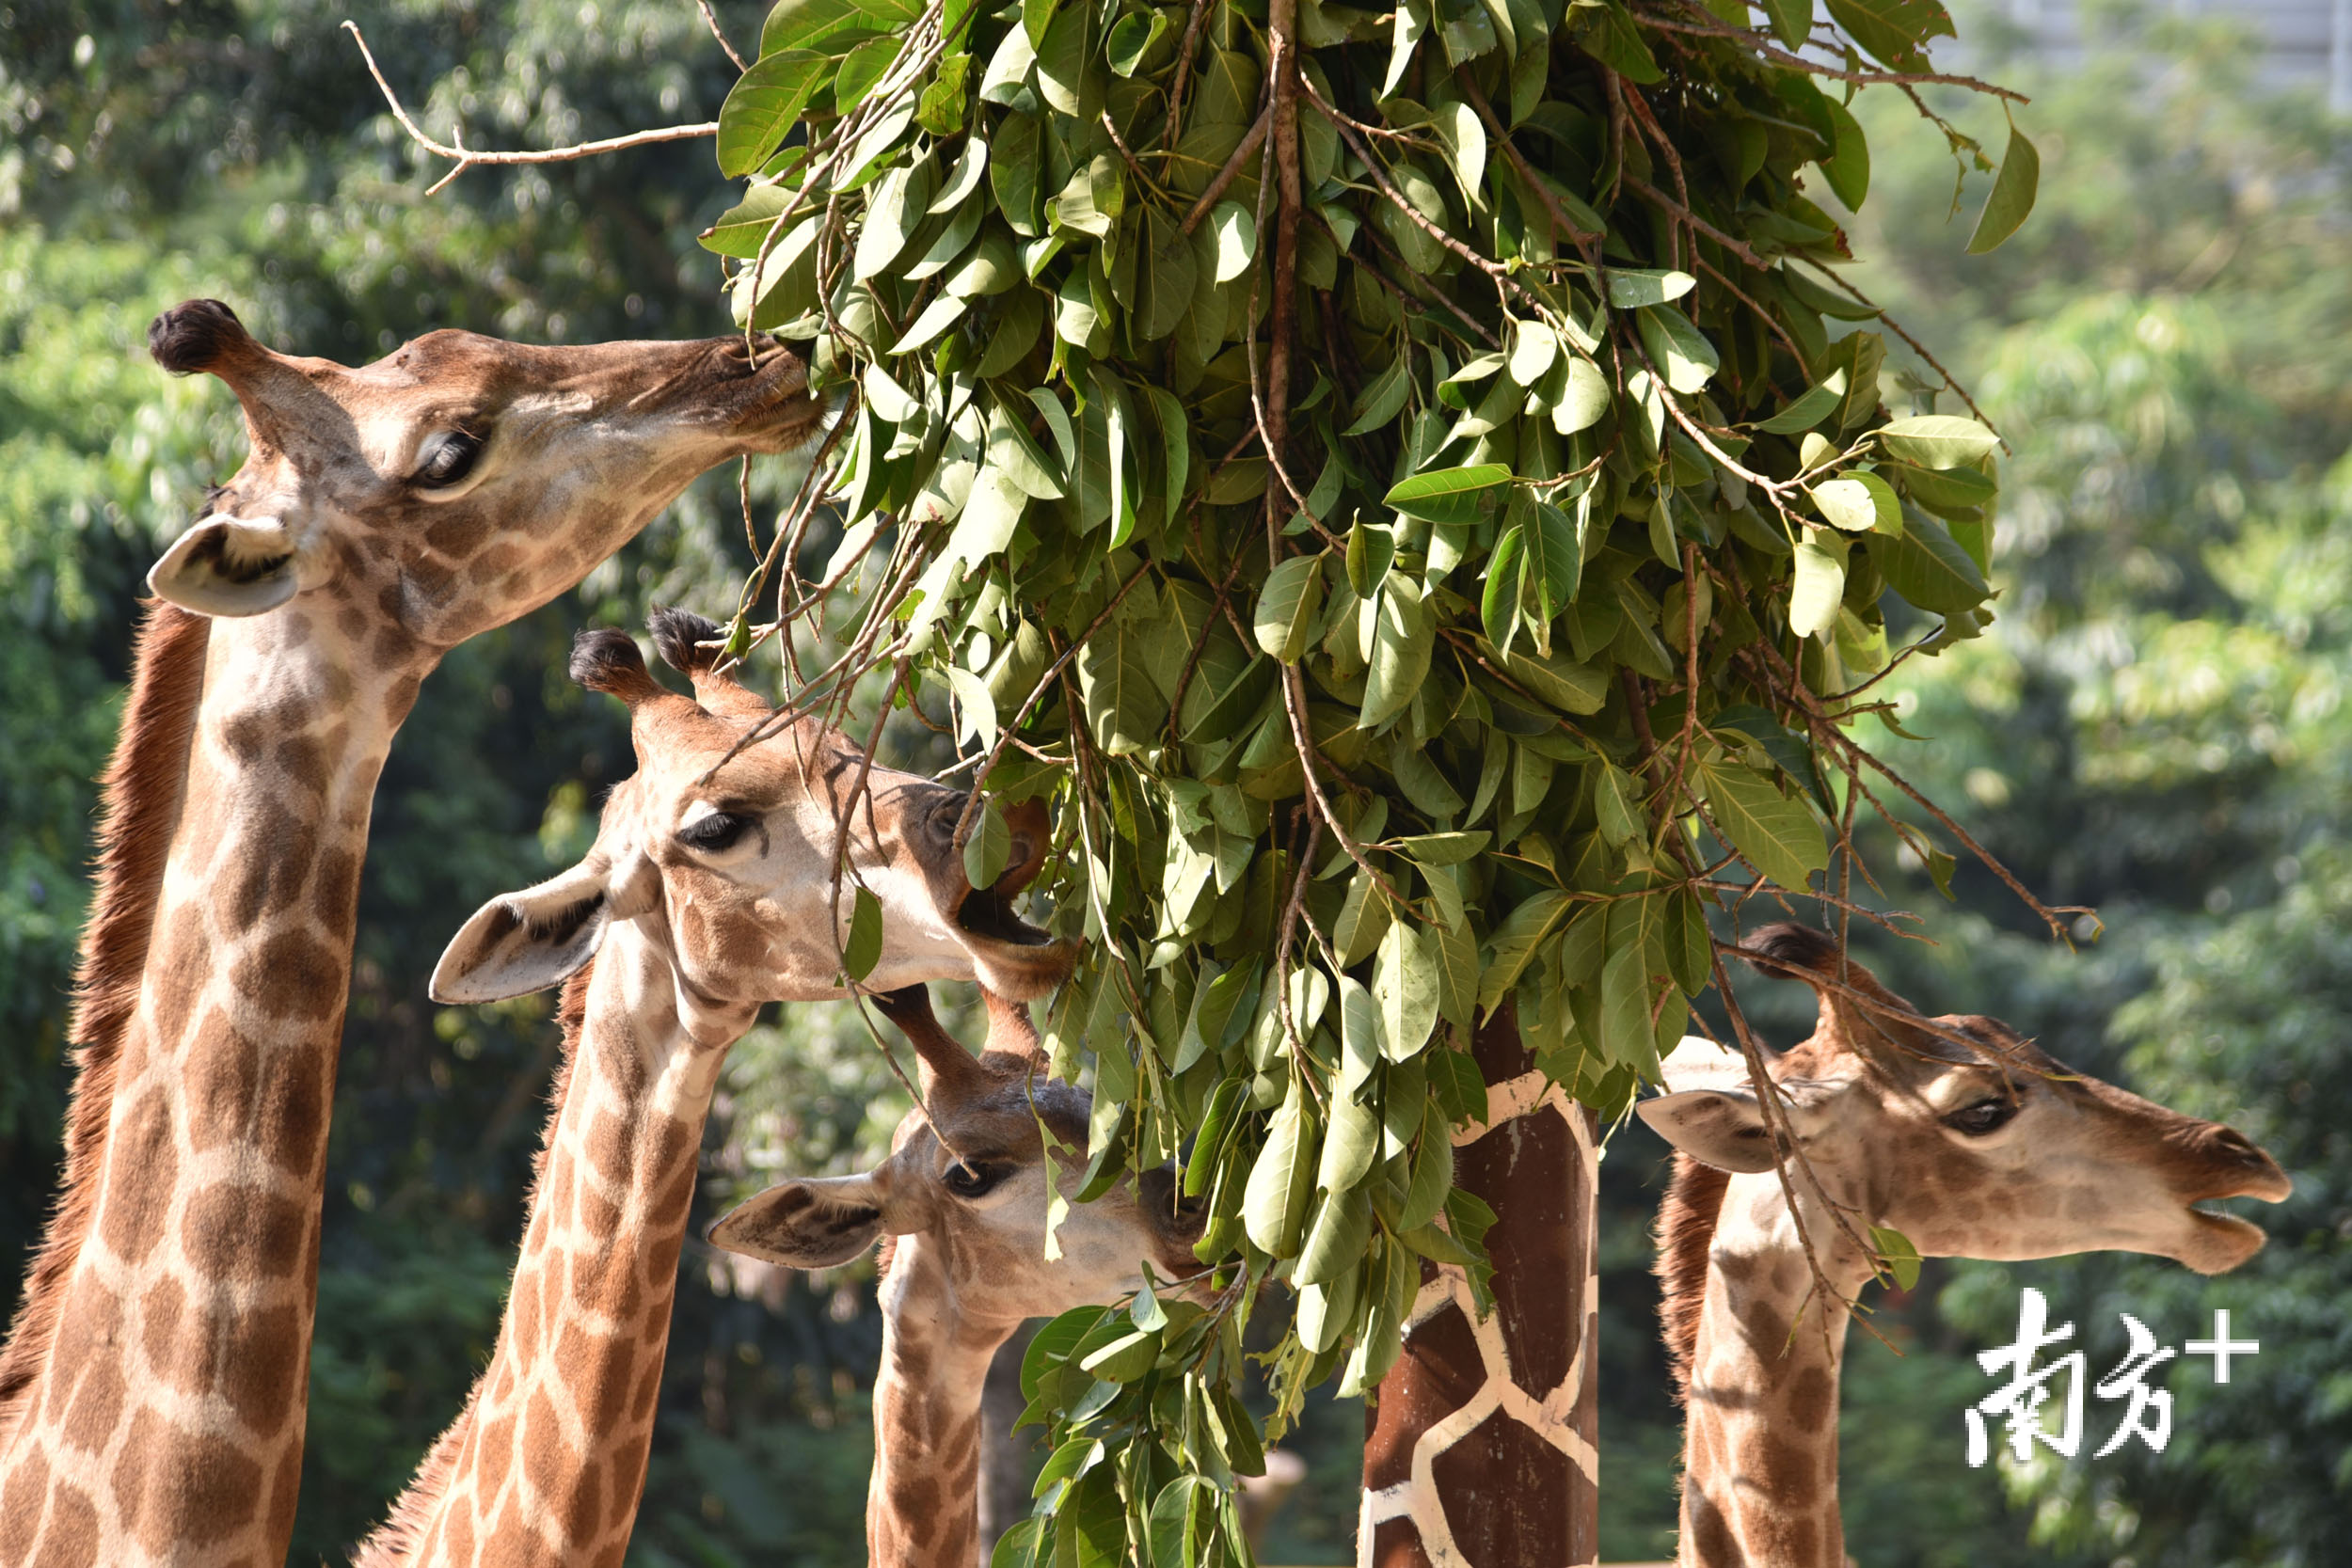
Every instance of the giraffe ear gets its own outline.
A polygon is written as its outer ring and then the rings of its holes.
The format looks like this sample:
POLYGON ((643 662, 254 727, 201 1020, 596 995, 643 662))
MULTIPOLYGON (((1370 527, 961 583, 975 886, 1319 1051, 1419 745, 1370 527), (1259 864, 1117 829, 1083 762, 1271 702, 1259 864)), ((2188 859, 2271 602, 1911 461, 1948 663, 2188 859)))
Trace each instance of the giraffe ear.
POLYGON ((628 919, 651 907, 659 880, 650 861, 634 853, 616 876, 596 854, 551 880, 492 899, 472 916, 448 944, 428 986, 432 1000, 448 1005, 474 1004, 506 999, 558 985, 591 960, 614 919, 628 919))
MULTIPOLYGON (((1756 1173, 1773 1168, 1773 1147, 1761 1111, 1742 1068, 1740 1081, 1719 1080, 1710 1085, 1676 1090, 1636 1105, 1644 1120, 1677 1149, 1705 1164, 1735 1173, 1756 1173)), ((1790 1131, 1801 1143, 1810 1140, 1835 1123, 1837 1102, 1853 1081, 1842 1078, 1818 1080, 1793 1077, 1774 1079, 1790 1131)))
POLYGON ((218 618, 261 614, 288 601, 297 591, 298 545, 278 519, 215 516, 203 519, 178 539, 149 573, 148 585, 153 595, 198 613, 218 618))
POLYGON ((1751 1090, 1727 1086, 1684 1089, 1640 1102, 1635 1108, 1646 1123, 1680 1151, 1708 1165, 1740 1174, 1768 1171, 1774 1165, 1772 1145, 1751 1090))
POLYGON ((850 1177, 792 1180, 761 1192, 719 1220, 708 1232, 709 1242, 722 1248, 793 1268, 810 1270, 833 1267, 852 1260, 872 1246, 883 1229, 887 1196, 882 1183, 869 1174, 850 1177))

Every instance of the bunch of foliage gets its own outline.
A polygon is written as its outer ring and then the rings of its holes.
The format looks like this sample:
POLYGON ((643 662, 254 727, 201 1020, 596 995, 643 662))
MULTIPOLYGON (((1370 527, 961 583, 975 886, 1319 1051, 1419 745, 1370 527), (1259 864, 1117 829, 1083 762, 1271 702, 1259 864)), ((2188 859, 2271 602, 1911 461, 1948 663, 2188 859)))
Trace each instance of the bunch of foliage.
MULTIPOLYGON (((1451 1128, 1486 1112, 1469 1032, 1509 1016, 1544 1070, 1603 1114, 1618 1114, 1722 974, 1708 915, 1781 889, 1846 907, 1855 813, 1907 786, 1848 734, 1891 663, 1978 634, 1985 625, 1994 435, 1913 383, 1914 413, 1888 418, 1877 310, 1839 277, 1845 240, 1804 180, 1859 207, 1869 181, 1854 88, 1928 80, 1924 46, 1952 24, 1935 2, 1769 6, 1761 33, 1740 6, 1407 0, 1385 16, 1313 0, 783 0, 718 121, 719 166, 751 184, 703 242, 726 258, 738 321, 800 342, 845 412, 746 588, 729 640, 739 656, 776 643, 795 711, 846 712, 856 675, 883 669, 894 701, 947 707, 980 785, 963 829, 974 880, 997 874, 1006 835, 985 800, 1057 799, 1065 844, 1049 891, 1091 958, 1047 1020, 1057 1073, 1094 1072, 1096 1109, 1079 1198, 1171 1156, 1208 1213, 1209 1306, 1142 1293, 1128 1310, 1070 1315, 1037 1338, 1025 1385, 1060 1443, 1008 1557, 1203 1561, 1239 1553, 1229 1490, 1260 1441, 1233 1396, 1244 1323, 1275 1278, 1296 1290, 1295 1319, 1271 1360, 1285 1408, 1327 1375, 1360 1393, 1391 1365, 1423 1258, 1480 1269, 1484 1207, 1452 1186, 1451 1128), (822 669, 804 668, 796 623, 847 583, 869 608, 822 669), (797 571, 804 535, 829 495, 850 526, 814 582, 797 571), (1889 595, 1934 620, 1900 655, 1887 646, 1889 595)), ((2036 155, 2013 131, 1971 247, 1998 245, 2031 205, 2036 155)), ((860 977, 880 945, 877 906, 850 879, 846 973, 860 977)), ((1953 856, 1931 834, 1881 813, 1920 861, 1947 875, 1953 856)))

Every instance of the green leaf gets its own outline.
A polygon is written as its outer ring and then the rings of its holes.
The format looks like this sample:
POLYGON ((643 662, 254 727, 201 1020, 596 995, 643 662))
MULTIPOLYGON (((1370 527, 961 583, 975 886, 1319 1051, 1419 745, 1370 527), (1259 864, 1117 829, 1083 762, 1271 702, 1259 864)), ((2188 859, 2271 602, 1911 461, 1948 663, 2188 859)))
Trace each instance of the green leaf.
POLYGON ((1692 275, 1678 271, 1652 269, 1609 268, 1606 273, 1609 302, 1613 309, 1628 309, 1665 304, 1689 293, 1695 287, 1696 279, 1692 275))
POLYGON ((1636 320, 1645 347, 1672 390, 1687 395, 1702 391, 1720 367, 1720 358, 1713 345, 1681 311, 1666 305, 1640 309, 1636 320))
POLYGON ((1454 1160, 1449 1120, 1442 1106, 1433 1098, 1423 1109, 1422 1126, 1410 1170, 1406 1192, 1397 1218, 1397 1229, 1411 1230, 1431 1223, 1443 1206, 1446 1194, 1453 1186, 1454 1160))
POLYGON ((1604 841, 1619 848, 1645 836, 1645 819, 1638 805, 1639 792, 1629 776, 1614 765, 1603 762, 1595 775, 1595 802, 1598 830, 1604 841))
POLYGON ((1357 724, 1366 731, 1374 730, 1406 709, 1428 673, 1436 637, 1436 614, 1411 578, 1401 573, 1391 573, 1380 591, 1366 689, 1357 724))
POLYGON ((1571 435, 1593 426, 1604 417, 1611 406, 1612 393, 1607 376, 1596 364, 1580 355, 1566 355, 1565 382, 1562 394, 1552 406, 1551 419, 1555 430, 1562 435, 1571 435))
POLYGON ((1892 1275, 1898 1289, 1907 1291, 1915 1289, 1920 1276, 1922 1258, 1915 1244, 1900 1231, 1890 1227, 1871 1226, 1869 1231, 1872 1245, 1877 1252, 1879 1260, 1892 1275))
POLYGON ((755 184, 748 189, 742 201, 723 214, 698 237, 699 243, 713 253, 749 261, 757 257, 776 221, 789 207, 792 194, 777 186, 755 184))
MULTIPOLYGON (((1255 257, 1257 243, 1255 221, 1250 210, 1238 201, 1221 199, 1213 210, 1208 220, 1216 254, 1215 280, 1220 284, 1243 276, 1255 257)), ((1391 368, 1401 372, 1401 363, 1391 368)))
POLYGON ((963 849, 963 863, 967 881, 976 889, 991 888, 1003 874, 1009 861, 1011 841, 1009 828, 993 805, 983 803, 963 849))
POLYGON ((1811 28, 1813 10, 1812 0, 1759 0, 1769 18, 1773 33, 1788 49, 1800 50, 1807 44, 1811 28))
POLYGON ((1977 563, 1940 522, 1915 514, 1899 539, 1872 541, 1871 554, 1890 587, 1911 605, 1932 613, 1951 615, 1973 610, 1989 596, 1990 590, 1977 563))
POLYGON ((831 58, 803 48, 790 48, 764 55, 737 80, 721 109, 715 151, 722 175, 732 180, 757 170, 789 132, 812 94, 832 76, 834 67, 831 58))
POLYGON ((1150 48, 1168 30, 1166 14, 1153 10, 1147 15, 1130 12, 1114 24, 1106 40, 1105 58, 1114 73, 1122 78, 1132 78, 1150 48))
POLYGON ((1150 1370, 1157 1357, 1161 1338, 1157 1333, 1136 1330, 1126 1334, 1089 1354, 1080 1363, 1081 1367, 1104 1381, 1122 1384, 1134 1381, 1150 1370))
POLYGON ((1804 803, 1784 794, 1772 782, 1738 765, 1702 764, 1710 811, 1716 824, 1731 841, 1731 846, 1766 876, 1790 891, 1803 891, 1811 873, 1827 867, 1828 855, 1822 825, 1804 803))
POLYGON ((1145 388, 1162 436, 1164 465, 1163 503, 1163 522, 1172 524, 1180 512, 1187 482, 1191 458, 1187 419, 1182 402, 1170 391, 1153 383, 1145 388))
POLYGON ((969 54, 960 52, 942 57, 935 69, 933 81, 922 89, 916 111, 916 124, 936 137, 948 137, 963 128, 968 103, 972 58, 969 54))
POLYGON ((1997 247, 2017 230, 2031 212, 2038 193, 2039 153, 2029 139, 2012 124, 2006 150, 1988 198, 1966 246, 1968 254, 1983 254, 1997 247))
MULTIPOLYGON (((1359 1185, 1375 1164, 1380 1143, 1380 1119, 1376 1110, 1359 1102, 1352 1093, 1334 1093, 1318 1166, 1317 1184, 1322 1191, 1334 1196, 1346 1193, 1359 1185)), ((1330 1208, 1327 1202, 1305 1245, 1311 1257, 1330 1208)), ((1299 1276, 1302 1282, 1331 1275, 1310 1275, 1303 1265, 1299 1276)))
POLYGON ((1321 556, 1288 557, 1274 567, 1260 594, 1253 620, 1253 632, 1261 650, 1284 664, 1295 663, 1305 652, 1322 596, 1321 556))
POLYGON ((1824 0, 1832 19, 1865 51, 1891 69, 1900 71, 1925 71, 1932 69, 1923 47, 1932 37, 1955 35, 1952 20, 1939 0, 1824 0))
POLYGON ((1663 74, 1630 16, 1617 0, 1600 0, 1597 6, 1579 6, 1578 10, 1585 22, 1576 40, 1581 47, 1629 81, 1645 85, 1663 80, 1663 74))
POLYGON ((1245 1189, 1242 1211, 1246 1233, 1253 1244, 1274 1257, 1290 1257, 1295 1252, 1311 1192, 1311 1169, 1306 1139, 1303 1089, 1295 1076, 1285 1099, 1274 1116, 1267 1140, 1254 1163, 1245 1189))
POLYGON ((1481 491, 1512 482, 1512 470, 1502 465, 1488 464, 1440 469, 1415 474, 1394 484, 1384 497, 1384 504, 1412 516, 1434 522, 1467 520, 1462 501, 1481 491))
POLYGON ((1089 727, 1102 750, 1112 755, 1130 755, 1156 745, 1168 715, 1168 703, 1154 676, 1154 661, 1167 633, 1166 617, 1140 610, 1133 597, 1120 612, 1086 642, 1077 658, 1079 682, 1089 727))
POLYGON ((1403 1062, 1417 1054, 1428 1042, 1438 1020, 1439 960, 1436 932, 1404 919, 1397 919, 1381 939, 1371 990, 1378 1006, 1382 1053, 1391 1061, 1403 1062))
MULTIPOLYGON (((1359 1187, 1330 1190, 1317 1212, 1312 1227, 1303 1242, 1295 1276, 1300 1284, 1331 1283, 1360 1266, 1370 1235, 1372 1213, 1369 1194, 1359 1187)), ((1378 1147, 1378 1122, 1368 1112, 1363 1114, 1370 1132, 1368 1153, 1378 1147)))
POLYGON ((1874 473, 1850 472, 1814 484, 1809 493, 1823 518, 1840 530, 1850 532, 1900 533, 1901 528, 1900 501, 1890 486, 1874 473))
POLYGON ((1424 867, 1442 867, 1463 863, 1476 858, 1491 842, 1492 835, 1485 832, 1448 832, 1398 837, 1393 844, 1424 867))
POLYGON ((843 949, 844 971, 850 981, 862 981, 872 973, 882 954, 882 914, 880 901, 871 891, 861 885, 853 888, 853 906, 849 934, 843 949))
POLYGON ((1491 644, 1481 644, 1480 652, 1499 664, 1506 675, 1532 695, 1567 714, 1585 715, 1597 713, 1605 705, 1611 683, 1604 672, 1556 654, 1550 657, 1491 648, 1491 644))
POLYGON ((759 47, 762 61, 784 50, 816 50, 819 44, 829 45, 820 52, 837 57, 856 42, 873 35, 901 33, 920 16, 921 0, 779 0, 763 22, 759 47))
POLYGON ((1835 99, 1824 96, 1820 99, 1836 129, 1835 150, 1818 163, 1837 199, 1851 212, 1859 210, 1867 198, 1870 177, 1870 154, 1866 135, 1851 110, 1835 99))
POLYGON ((1573 906, 1567 893, 1546 889, 1518 903, 1496 930, 1490 943, 1490 956, 1479 980, 1478 1006, 1490 1012, 1512 990, 1538 947, 1564 922, 1573 906))
POLYGON ((1932 414, 1895 420, 1875 430, 1875 436, 1891 457, 1931 470, 1948 470, 1973 464, 1994 451, 1999 441, 1993 432, 1972 419, 1932 414))
POLYGON ((950 212, 961 206, 978 186, 989 163, 989 144, 977 133, 966 139, 964 146, 945 183, 930 202, 928 211, 935 214, 950 212))
POLYGON ((1409 356, 1400 353, 1359 395, 1351 422, 1342 435, 1355 436, 1387 426, 1403 408, 1409 391, 1409 356))
POLYGON ((1523 321, 1516 324, 1508 363, 1509 375, 1519 386, 1532 388, 1539 385, 1550 370, 1562 348, 1558 335, 1541 321, 1523 321))
POLYGON ((1142 298, 1132 321, 1145 341, 1159 340, 1173 332, 1192 304, 1196 278, 1195 255, 1191 241, 1177 223, 1154 206, 1146 205, 1144 215, 1146 250, 1138 260, 1142 298))
POLYGON ((1788 618, 1791 632, 1801 637, 1820 635, 1835 626, 1842 602, 1850 548, 1848 542, 1809 527, 1802 531, 1796 549, 1788 618))
POLYGON ((1518 626, 1521 605, 1524 562, 1521 559, 1528 531, 1521 526, 1508 529, 1498 541, 1486 565, 1481 601, 1482 624, 1488 641, 1500 648, 1508 648, 1518 626))
POLYGON ((1541 596, 1544 618, 1549 621, 1565 609, 1577 594, 1583 560, 1573 522, 1558 508, 1547 502, 1537 502, 1534 523, 1525 532, 1529 572, 1541 596))
POLYGON ((1696 896, 1685 888, 1669 896, 1666 933, 1669 966, 1677 985, 1687 993, 1695 995, 1711 981, 1711 940, 1702 906, 1696 896))
POLYGON ((837 110, 845 114, 862 103, 868 92, 886 75, 902 49, 902 40, 893 37, 872 39, 858 45, 841 61, 834 82, 834 101, 837 110))
POLYGON ((1834 371, 1822 383, 1811 388, 1776 415, 1756 424, 1756 429, 1776 435, 1799 435, 1812 430, 1842 402, 1847 386, 1846 371, 1834 371))

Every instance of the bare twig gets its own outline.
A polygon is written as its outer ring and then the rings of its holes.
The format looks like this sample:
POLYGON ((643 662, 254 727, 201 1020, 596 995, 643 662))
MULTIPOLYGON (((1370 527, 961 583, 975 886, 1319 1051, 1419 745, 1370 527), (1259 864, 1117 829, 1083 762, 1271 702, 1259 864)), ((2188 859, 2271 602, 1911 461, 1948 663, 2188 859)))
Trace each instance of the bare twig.
POLYGON ((1708 19, 1704 22, 1677 22, 1647 13, 1636 14, 1636 24, 1663 31, 1724 38, 1742 44, 1774 63, 1811 74, 1856 84, 1949 85, 2022 104, 2031 102, 2026 95, 1968 76, 1930 72, 1851 71, 1834 68, 1777 47, 1761 35, 1717 22, 1696 0, 1685 0, 1691 10, 1708 19))
POLYGON ((709 0, 695 0, 710 32, 739 72, 748 70, 747 64, 725 36, 715 14, 709 0))
POLYGON ((484 151, 438 142, 427 135, 407 114, 377 65, 358 24, 347 20, 342 24, 354 38, 392 114, 414 141, 437 156, 455 160, 455 166, 427 191, 436 194, 469 168, 477 166, 535 165, 577 160, 639 147, 716 135, 719 127, 716 121, 652 129, 552 150, 508 151, 484 151))
POLYGON ((1259 117, 1187 214, 1180 226, 1187 236, 1237 178, 1250 155, 1257 151, 1272 125, 1273 112, 1270 104, 1259 117))

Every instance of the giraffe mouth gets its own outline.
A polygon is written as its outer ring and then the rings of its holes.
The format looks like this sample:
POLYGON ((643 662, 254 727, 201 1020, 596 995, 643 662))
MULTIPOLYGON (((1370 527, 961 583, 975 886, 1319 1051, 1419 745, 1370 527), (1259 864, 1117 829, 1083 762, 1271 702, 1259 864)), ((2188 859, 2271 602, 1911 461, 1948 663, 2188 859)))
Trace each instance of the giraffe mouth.
POLYGON ((962 901, 954 918, 958 930, 986 942, 1026 948, 1046 948, 1056 944, 1051 934, 1021 918, 1012 909, 1013 894, 1001 891, 1002 883, 997 887, 971 892, 962 901))

